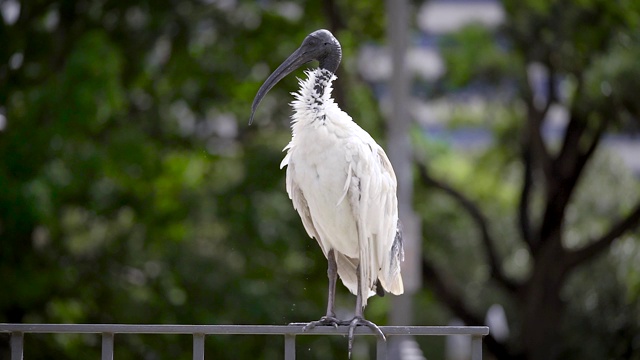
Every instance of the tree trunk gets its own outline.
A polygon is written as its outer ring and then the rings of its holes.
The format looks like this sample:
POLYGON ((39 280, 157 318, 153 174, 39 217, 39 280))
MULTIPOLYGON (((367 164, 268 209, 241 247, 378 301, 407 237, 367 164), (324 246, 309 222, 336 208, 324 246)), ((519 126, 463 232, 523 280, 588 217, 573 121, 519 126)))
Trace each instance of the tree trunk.
POLYGON ((559 230, 552 238, 547 240, 534 259, 534 267, 531 275, 521 295, 521 301, 523 306, 522 335, 524 352, 529 360, 549 360, 557 358, 561 322, 565 309, 560 294, 565 279, 563 266, 565 254, 561 244, 559 230))

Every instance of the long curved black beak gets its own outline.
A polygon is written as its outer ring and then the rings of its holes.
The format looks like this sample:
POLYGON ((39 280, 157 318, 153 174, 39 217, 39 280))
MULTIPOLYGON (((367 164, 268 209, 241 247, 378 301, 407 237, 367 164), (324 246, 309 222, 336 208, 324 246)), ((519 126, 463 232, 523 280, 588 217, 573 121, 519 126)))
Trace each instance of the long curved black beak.
POLYGON ((290 55, 265 81, 258 91, 252 103, 252 113, 249 121, 249 125, 252 124, 255 111, 257 107, 265 95, 283 78, 304 64, 313 60, 313 56, 304 51, 301 46, 290 55))

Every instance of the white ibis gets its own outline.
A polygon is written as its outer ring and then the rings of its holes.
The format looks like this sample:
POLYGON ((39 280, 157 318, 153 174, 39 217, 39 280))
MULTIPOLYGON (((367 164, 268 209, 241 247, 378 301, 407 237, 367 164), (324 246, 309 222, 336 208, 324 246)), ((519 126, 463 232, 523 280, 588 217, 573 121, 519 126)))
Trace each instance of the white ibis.
POLYGON ((363 313, 368 298, 376 293, 383 297, 385 291, 398 295, 403 293, 403 284, 400 272, 400 264, 404 257, 402 238, 399 224, 396 192, 397 184, 396 177, 390 162, 384 151, 371 136, 354 122, 351 117, 340 109, 331 97, 332 80, 341 60, 341 45, 328 30, 317 30, 306 37, 301 46, 282 63, 267 79, 259 90, 252 104, 251 124, 257 106, 269 90, 284 77, 307 62, 318 60, 319 67, 305 72, 308 79, 299 81, 300 88, 293 102, 292 139, 285 149, 287 153, 280 166, 287 166, 286 179, 287 192, 301 218, 308 235, 316 239, 328 261, 329 288, 326 315, 319 320, 308 323, 305 330, 321 325, 337 326, 349 325, 349 357, 351 353, 355 326, 366 325, 384 339, 384 334, 375 324, 365 319, 363 313), (338 274, 344 285, 356 296, 355 318, 348 321, 337 320, 334 310, 335 286, 338 274))

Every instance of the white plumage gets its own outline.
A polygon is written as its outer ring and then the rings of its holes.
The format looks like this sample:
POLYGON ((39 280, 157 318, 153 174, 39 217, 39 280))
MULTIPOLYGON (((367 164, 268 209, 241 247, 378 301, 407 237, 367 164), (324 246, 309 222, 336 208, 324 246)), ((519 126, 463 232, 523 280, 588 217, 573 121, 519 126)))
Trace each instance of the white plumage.
POLYGON ((404 289, 399 267, 403 257, 401 240, 395 236, 399 230, 396 192, 397 182, 393 169, 384 151, 369 134, 357 125, 348 114, 339 109, 331 97, 331 83, 336 77, 325 69, 316 69, 305 72, 308 78, 300 81, 300 89, 291 105, 294 109, 291 141, 285 148, 287 153, 281 164, 281 168, 287 166, 286 182, 288 194, 300 216, 308 234, 317 240, 325 255, 333 248, 336 257, 338 274, 344 284, 352 293, 357 295, 357 266, 360 265, 361 281, 362 307, 366 306, 367 298, 375 294, 377 278, 384 289, 394 294, 402 294, 404 289), (325 88, 319 95, 315 89, 319 84, 325 88))

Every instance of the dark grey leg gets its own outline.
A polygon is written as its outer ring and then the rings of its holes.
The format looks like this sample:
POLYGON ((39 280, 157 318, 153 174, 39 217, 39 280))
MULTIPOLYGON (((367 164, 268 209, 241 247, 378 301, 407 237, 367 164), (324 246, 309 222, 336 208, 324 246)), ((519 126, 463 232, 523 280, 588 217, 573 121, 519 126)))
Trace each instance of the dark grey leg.
POLYGON ((335 295, 337 276, 337 265, 333 249, 327 253, 328 261, 328 268, 327 272, 329 280, 327 308, 326 315, 319 320, 310 322, 304 326, 303 331, 306 331, 312 329, 317 326, 332 326, 336 328, 340 325, 348 323, 340 321, 336 318, 334 309, 335 301, 335 295))
POLYGON ((331 317, 335 318, 334 303, 335 305, 335 293, 337 277, 337 265, 333 249, 331 249, 328 254, 328 268, 327 272, 329 280, 328 299, 326 317, 331 317))
POLYGON ((359 265, 357 269, 358 287, 357 296, 356 300, 355 317, 351 320, 349 324, 348 343, 348 355, 350 359, 352 350, 354 338, 354 332, 356 327, 360 325, 367 326, 382 339, 386 341, 386 339, 384 335, 377 325, 370 321, 364 319, 363 314, 362 297, 367 295, 361 293, 361 277, 360 268, 359 265))

